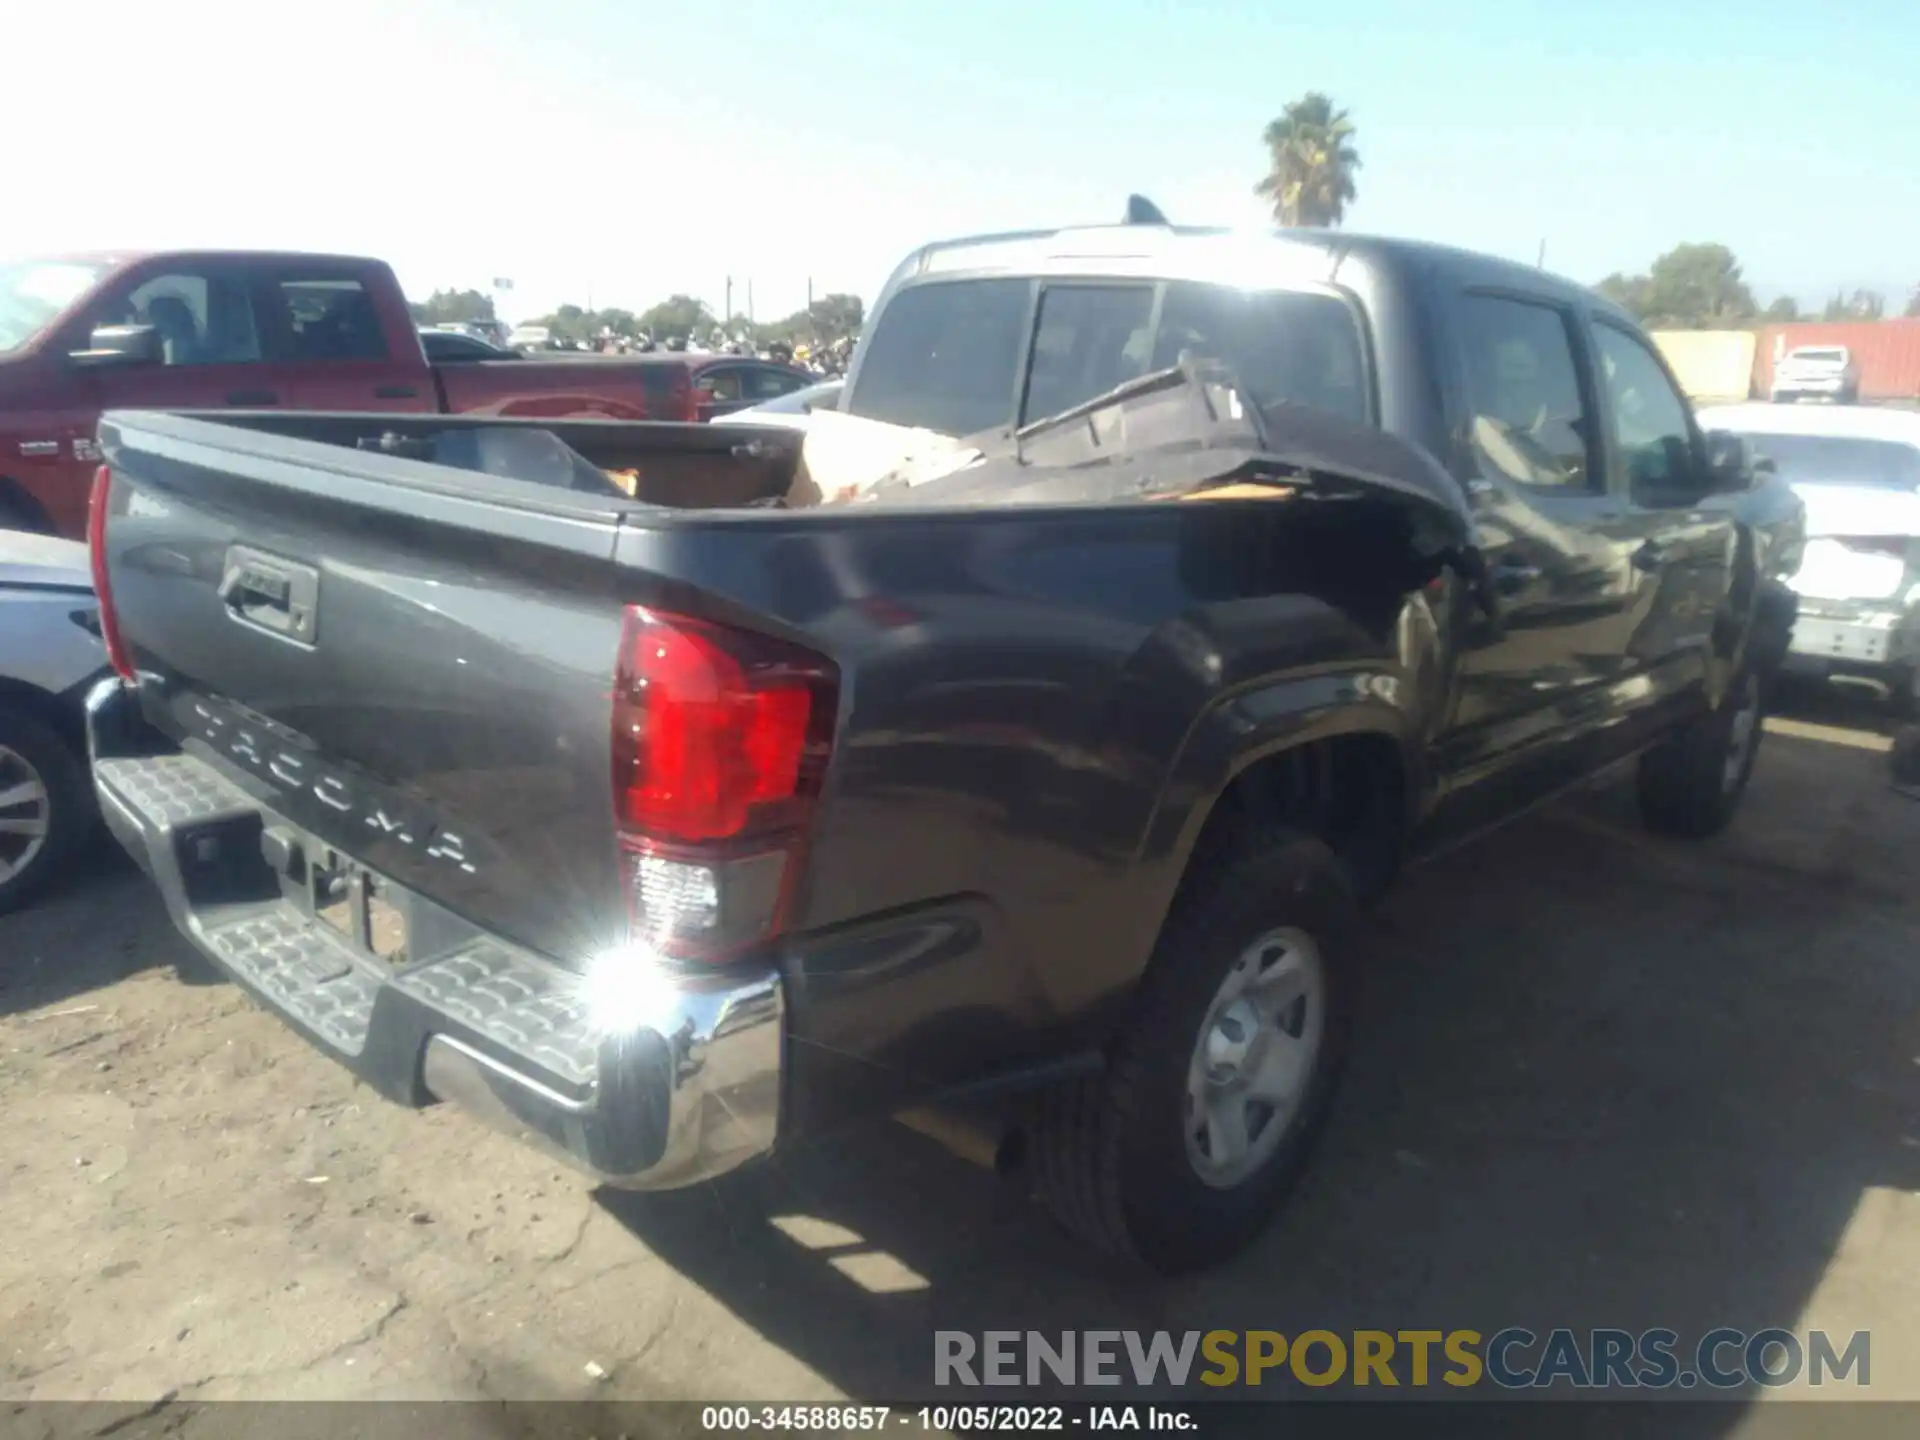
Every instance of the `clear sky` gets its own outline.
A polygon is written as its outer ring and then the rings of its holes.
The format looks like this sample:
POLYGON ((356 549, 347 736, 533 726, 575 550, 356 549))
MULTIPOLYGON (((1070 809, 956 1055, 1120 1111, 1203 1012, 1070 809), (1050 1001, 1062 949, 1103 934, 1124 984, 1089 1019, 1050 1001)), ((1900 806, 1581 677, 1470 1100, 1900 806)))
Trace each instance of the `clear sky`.
POLYGON ((749 276, 761 319, 799 308, 807 287, 872 294, 897 259, 922 240, 998 229, 1114 220, 1136 189, 1183 222, 1257 224, 1262 127, 1288 100, 1317 87, 1353 112, 1364 162, 1349 229, 1428 237, 1532 261, 1544 239, 1548 267, 1589 282, 1689 239, 1730 244, 1757 290, 1815 304, 1837 287, 1873 286, 1899 302, 1920 279, 1920 2, 1729 0, 1293 4, 1264 0, 448 0, 0 0, 7 109, 0 251, 211 244, 345 250, 390 258, 411 293, 513 277, 510 318, 570 300, 640 308, 677 290, 720 304, 729 273, 741 309, 749 276))

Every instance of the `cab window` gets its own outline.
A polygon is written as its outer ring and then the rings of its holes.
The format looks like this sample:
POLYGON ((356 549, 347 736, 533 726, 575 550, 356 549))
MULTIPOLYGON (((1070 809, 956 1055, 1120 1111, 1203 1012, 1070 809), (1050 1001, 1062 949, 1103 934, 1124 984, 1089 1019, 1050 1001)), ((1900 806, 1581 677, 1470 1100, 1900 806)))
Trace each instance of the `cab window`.
POLYGON ((168 272, 143 281, 118 301, 106 306, 96 325, 152 325, 161 343, 162 364, 171 367, 260 362, 262 358, 248 276, 244 272, 209 266, 168 272))
POLYGON ((1686 404, 1647 344, 1614 324, 1598 320, 1593 332, 1610 413, 1610 426, 1615 458, 1630 496, 1638 503, 1658 504, 1690 501, 1699 489, 1700 475, 1686 404))

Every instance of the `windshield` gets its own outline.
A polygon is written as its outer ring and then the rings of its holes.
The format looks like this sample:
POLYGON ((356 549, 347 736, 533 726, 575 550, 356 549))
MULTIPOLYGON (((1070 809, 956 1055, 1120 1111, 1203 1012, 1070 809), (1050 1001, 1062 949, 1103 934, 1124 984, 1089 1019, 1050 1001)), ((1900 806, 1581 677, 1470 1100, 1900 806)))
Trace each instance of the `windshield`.
POLYGON ((1796 349, 1788 357, 1789 361, 1822 363, 1845 363, 1847 351, 1839 349, 1796 349))
POLYGON ((107 267, 79 261, 25 261, 0 263, 0 355, 21 349, 43 331, 47 325, 96 284, 107 267))
POLYGON ((1773 460, 1782 479, 1790 483, 1844 485, 1893 490, 1920 491, 1920 447, 1902 442, 1851 437, 1761 434, 1749 437, 1758 453, 1773 460))

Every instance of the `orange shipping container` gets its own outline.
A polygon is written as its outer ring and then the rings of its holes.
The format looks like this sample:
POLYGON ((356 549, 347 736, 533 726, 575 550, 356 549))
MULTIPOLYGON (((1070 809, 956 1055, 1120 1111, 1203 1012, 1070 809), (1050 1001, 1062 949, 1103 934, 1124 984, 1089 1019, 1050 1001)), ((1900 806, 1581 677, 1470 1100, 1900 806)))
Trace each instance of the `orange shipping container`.
POLYGON ((1753 368, 1753 395, 1764 399, 1769 393, 1775 360, 1793 349, 1805 346, 1837 345, 1848 347, 1859 375, 1861 400, 1920 400, 1920 319, 1903 319, 1825 323, 1798 323, 1766 326, 1759 329, 1753 368))

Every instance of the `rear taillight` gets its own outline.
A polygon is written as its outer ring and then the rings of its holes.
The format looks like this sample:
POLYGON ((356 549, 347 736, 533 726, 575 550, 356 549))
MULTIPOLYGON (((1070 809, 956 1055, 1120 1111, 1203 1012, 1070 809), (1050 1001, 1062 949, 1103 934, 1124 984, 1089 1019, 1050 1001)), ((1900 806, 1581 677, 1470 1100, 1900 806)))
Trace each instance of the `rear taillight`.
POLYGON ((124 680, 134 681, 136 673, 119 630, 111 593, 105 544, 111 480, 110 467, 103 465, 96 470, 89 501, 88 535, 91 575, 99 606, 99 626, 107 656, 113 668, 124 680))
POLYGON ((672 957, 724 960, 775 935, 785 921, 829 751, 837 703, 837 673, 829 660, 799 647, 685 617, 629 606, 625 616, 612 709, 613 790, 631 942, 672 957))

